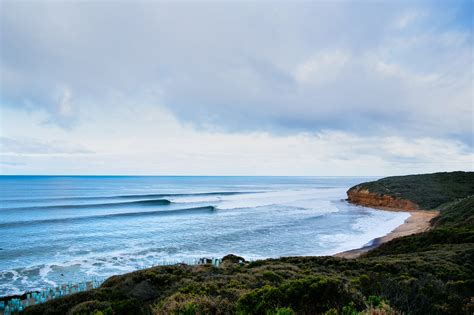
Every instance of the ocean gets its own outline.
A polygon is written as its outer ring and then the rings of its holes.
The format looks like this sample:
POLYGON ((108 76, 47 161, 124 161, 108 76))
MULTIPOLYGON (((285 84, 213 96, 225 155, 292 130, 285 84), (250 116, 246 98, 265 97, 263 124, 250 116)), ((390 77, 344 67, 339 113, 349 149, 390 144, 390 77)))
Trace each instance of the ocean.
POLYGON ((382 211, 351 205, 345 201, 347 188, 374 178, 338 177, 164 177, 142 176, 0 176, 0 296, 20 293, 96 277, 103 278, 160 263, 186 261, 203 257, 221 257, 231 253, 250 259, 274 258, 283 256, 326 255, 360 247, 391 231, 409 217, 407 213, 382 211))

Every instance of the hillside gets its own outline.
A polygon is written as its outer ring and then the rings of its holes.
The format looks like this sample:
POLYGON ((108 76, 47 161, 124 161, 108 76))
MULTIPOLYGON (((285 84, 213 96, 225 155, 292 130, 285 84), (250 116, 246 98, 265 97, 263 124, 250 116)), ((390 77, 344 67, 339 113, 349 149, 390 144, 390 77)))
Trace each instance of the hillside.
MULTIPOLYGON (((472 190, 472 173, 455 172, 389 178, 379 181, 389 189, 384 192, 411 199, 424 208, 438 208, 441 214, 433 220, 433 229, 424 233, 399 238, 384 244, 360 258, 350 260, 333 257, 290 257, 252 262, 238 263, 238 258, 231 256, 225 257, 222 266, 217 268, 209 264, 196 266, 181 265, 156 267, 110 278, 98 289, 65 297, 26 309, 26 314, 263 314, 400 314, 472 314, 474 310, 474 230, 473 222, 474 196, 466 196, 472 190), (428 179, 433 179, 435 183, 424 183, 428 179), (423 191, 427 196, 418 196, 423 191), (407 190, 408 184, 414 192, 407 190), (449 203, 439 204, 446 199, 449 203)), ((369 184, 368 187, 383 187, 378 184, 369 184)))
POLYGON ((401 176, 388 177, 375 181, 363 183, 357 185, 348 190, 348 201, 360 205, 376 207, 388 207, 405 209, 409 210, 414 209, 434 209, 448 202, 454 201, 474 194, 474 172, 443 172, 430 174, 401 176))

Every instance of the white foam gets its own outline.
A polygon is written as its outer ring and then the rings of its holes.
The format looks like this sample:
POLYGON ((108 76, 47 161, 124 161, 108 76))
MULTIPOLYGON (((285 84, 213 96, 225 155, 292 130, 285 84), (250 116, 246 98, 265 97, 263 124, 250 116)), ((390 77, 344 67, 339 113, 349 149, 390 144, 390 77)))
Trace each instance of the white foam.
MULTIPOLYGON (((409 217, 404 213, 390 213, 350 206, 338 200, 345 197, 346 188, 319 188, 309 185, 304 189, 285 189, 276 191, 274 186, 269 185, 267 191, 233 195, 179 196, 170 199, 176 203, 202 203, 215 206, 222 211, 203 216, 185 216, 149 217, 145 220, 124 220, 124 226, 117 230, 115 224, 90 222, 85 229, 70 231, 60 225, 52 241, 64 246, 55 247, 49 252, 26 258, 18 263, 10 261, 3 269, 15 268, 15 270, 0 272, 0 292, 11 294, 26 290, 42 288, 69 281, 75 281, 94 276, 106 277, 131 271, 151 265, 184 262, 203 257, 222 257, 232 252, 247 259, 258 259, 288 255, 324 255, 360 247, 375 238, 385 235, 409 217)), ((43 237, 43 231, 34 232, 43 237)))
POLYGON ((45 278, 43 277, 47 277, 47 276, 52 270, 50 265, 45 265, 41 268, 40 268, 39 272, 39 276, 45 278))
POLYGON ((13 282, 20 278, 20 274, 16 271, 14 270, 9 271, 12 273, 12 280, 13 282))
POLYGON ((214 203, 219 201, 226 197, 223 196, 209 195, 205 195, 201 196, 179 196, 168 198, 171 202, 178 203, 202 203, 207 202, 214 203))
POLYGON ((217 208, 222 210, 227 209, 249 208, 267 206, 278 204, 282 204, 294 206, 296 205, 305 203, 304 207, 308 206, 314 207, 314 203, 317 199, 322 199, 323 195, 326 197, 331 194, 336 196, 335 192, 328 190, 313 189, 309 190, 290 190, 250 194, 242 196, 230 196, 217 204, 217 208), (308 202, 310 199, 313 203, 311 206, 308 202))
POLYGON ((53 281, 48 278, 48 274, 52 272, 53 271, 51 265, 47 264, 49 265, 44 265, 43 267, 39 269, 39 276, 43 282, 48 284, 52 286, 56 286, 57 285, 55 281, 53 281))
POLYGON ((404 221, 410 217, 410 214, 407 212, 394 212, 375 210, 371 209, 368 217, 361 218, 356 220, 351 226, 355 229, 373 235, 378 235, 378 236, 387 234, 400 225, 404 223, 404 221))
POLYGON ((334 248, 327 252, 328 255, 359 248, 367 245, 375 239, 386 235, 404 223, 407 218, 409 218, 410 214, 406 212, 393 212, 369 209, 366 209, 369 211, 369 215, 358 219, 351 225, 351 229, 346 233, 333 234, 320 237, 324 240, 325 236, 327 241, 333 240, 337 240, 338 245, 334 248), (360 233, 354 233, 354 231, 358 232, 360 233))

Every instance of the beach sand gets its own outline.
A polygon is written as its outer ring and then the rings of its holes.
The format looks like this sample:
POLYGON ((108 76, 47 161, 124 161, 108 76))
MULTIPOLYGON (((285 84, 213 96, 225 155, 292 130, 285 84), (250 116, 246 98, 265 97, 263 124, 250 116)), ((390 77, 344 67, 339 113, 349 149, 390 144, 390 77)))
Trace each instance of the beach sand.
POLYGON ((390 211, 394 211, 409 212, 410 216, 404 223, 386 235, 379 238, 374 239, 371 245, 366 246, 361 248, 347 251, 335 254, 334 257, 339 257, 351 259, 356 258, 372 249, 373 249, 384 243, 389 241, 395 238, 405 236, 422 232, 426 231, 430 229, 430 220, 439 214, 439 212, 435 211, 415 210, 409 211, 401 209, 383 208, 378 210, 390 211))

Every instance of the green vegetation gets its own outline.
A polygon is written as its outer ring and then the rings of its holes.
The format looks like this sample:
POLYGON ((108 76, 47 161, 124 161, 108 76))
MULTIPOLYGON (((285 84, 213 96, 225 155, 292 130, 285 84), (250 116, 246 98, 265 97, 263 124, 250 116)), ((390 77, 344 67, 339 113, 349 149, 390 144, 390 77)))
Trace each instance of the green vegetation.
MULTIPOLYGON (((110 278, 98 289, 61 298, 38 306, 27 308, 25 314, 234 314, 261 314, 268 315, 311 314, 342 315, 368 314, 474 314, 474 228, 473 223, 474 195, 455 201, 451 200, 469 190, 456 183, 456 190, 449 186, 440 194, 444 201, 449 195, 450 203, 439 207, 441 213, 433 222, 434 228, 428 232, 396 239, 369 252, 363 257, 351 260, 333 257, 290 257, 260 261, 240 263, 238 257, 232 256, 226 257, 221 267, 217 268, 209 264, 196 266, 181 265, 156 267, 110 278)), ((462 179, 473 175, 459 173, 462 179)), ((473 183, 464 181, 464 185, 471 187, 473 183)), ((414 176, 409 182, 420 182, 414 176)), ((396 176, 393 181, 399 182, 396 176)))
POLYGON ((441 215, 435 218, 431 223, 436 227, 470 227, 474 226, 474 198, 464 198, 466 199, 457 202, 449 203, 440 207, 441 215))
POLYGON ((412 201, 423 209, 434 209, 446 203, 458 200, 474 194, 474 172, 457 172, 446 172, 429 174, 387 177, 376 181, 359 184, 356 186, 368 189, 370 192, 381 195, 388 195, 412 201))

